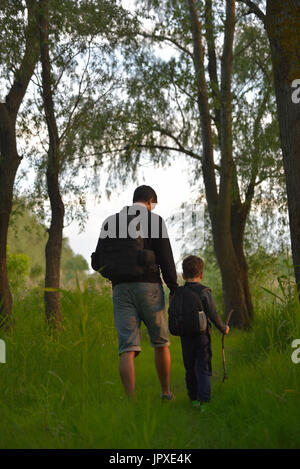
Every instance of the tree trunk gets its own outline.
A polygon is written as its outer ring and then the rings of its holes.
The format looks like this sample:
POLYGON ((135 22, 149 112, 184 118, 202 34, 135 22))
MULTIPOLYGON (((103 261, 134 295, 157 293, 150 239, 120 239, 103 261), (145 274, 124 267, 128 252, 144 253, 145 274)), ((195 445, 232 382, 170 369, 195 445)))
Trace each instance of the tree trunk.
POLYGON ((246 329, 250 327, 250 318, 245 291, 240 263, 236 254, 230 231, 224 231, 224 224, 221 211, 218 216, 211 217, 213 230, 213 234, 214 248, 221 274, 222 282, 225 312, 228 314, 230 310, 234 311, 232 315, 231 323, 232 325, 241 329, 246 329))
MULTIPOLYGON (((45 293, 44 297, 45 303, 45 311, 47 320, 51 328, 57 329, 61 329, 62 325, 62 318, 60 308, 60 295, 59 291, 60 285, 60 269, 62 248, 64 213, 64 205, 60 193, 58 179, 58 173, 50 167, 47 171, 47 185, 51 206, 51 223, 48 231, 49 235, 45 251, 46 258, 45 293), (54 291, 47 291, 47 289, 54 289, 54 291)), ((54 156, 49 156, 50 161, 54 156)), ((49 167, 51 164, 49 160, 49 167)))
MULTIPOLYGON (((241 205, 237 207, 232 206, 231 221, 231 234, 234 248, 236 256, 239 266, 241 279, 241 283, 243 288, 245 299, 248 314, 250 321, 253 315, 253 305, 250 290, 248 274, 248 266, 244 251, 244 237, 246 221, 248 213, 244 205, 241 205)), ((247 327, 251 324, 248 322, 247 327)))
POLYGON ((21 160, 17 154, 15 128, 15 122, 13 122, 5 104, 0 104, 0 152, 1 156, 0 165, 0 307, 1 325, 8 327, 12 311, 12 298, 9 286, 7 271, 6 255, 7 249, 7 235, 10 216, 12 207, 13 189, 16 173, 21 160))
POLYGON ((300 0, 267 0, 266 19, 265 23, 270 43, 275 81, 275 86, 279 124, 287 191, 289 216, 292 251, 296 282, 300 291, 300 193, 299 189, 300 183, 300 102, 293 102, 292 96, 295 90, 292 86, 293 81, 300 78, 300 0))
POLYGON ((35 10, 36 4, 35 0, 27 0, 26 3, 28 15, 28 21, 25 34, 26 38, 25 49, 21 64, 15 72, 13 83, 4 103, 0 103, 0 325, 8 327, 11 322, 12 308, 12 298, 9 286, 7 271, 7 259, 6 255, 7 247, 7 235, 12 205, 14 183, 16 175, 21 159, 18 154, 17 150, 16 135, 16 121, 18 112, 34 70, 38 57, 39 52, 38 45, 38 31, 36 27, 36 23, 35 10))
MULTIPOLYGON (((232 156, 232 127, 231 104, 231 84, 233 53, 233 46, 235 23, 235 0, 226 0, 226 18, 221 73, 221 88, 218 87, 215 59, 212 21, 211 17, 212 5, 210 1, 206 3, 206 13, 205 18, 208 43, 209 67, 209 72, 216 94, 215 98, 220 100, 220 110, 216 112, 217 127, 220 132, 219 137, 221 156, 219 193, 217 187, 215 174, 213 136, 208 97, 208 88, 205 74, 204 61, 204 51, 202 43, 202 29, 199 19, 195 0, 188 0, 194 49, 194 63, 198 93, 198 104, 202 134, 203 148, 202 168, 209 213, 211 219, 214 248, 221 273, 224 299, 224 306, 227 313, 233 308, 232 324, 242 329, 249 327, 250 323, 250 313, 248 309, 248 299, 246 299, 245 288, 247 284, 247 269, 239 257, 234 246, 234 239, 231 232, 232 199, 233 187, 235 183, 234 174, 234 164, 232 156)), ((244 230, 239 233, 243 234, 244 230)))
POLYGON ((39 18, 40 36, 40 42, 42 70, 43 99, 49 138, 49 143, 47 169, 47 186, 51 209, 51 221, 48 239, 45 252, 46 258, 45 295, 44 294, 46 318, 51 328, 57 329, 61 329, 62 325, 62 318, 60 308, 60 270, 62 247, 64 212, 64 206, 60 192, 59 184, 60 164, 59 145, 60 143, 57 126, 54 108, 53 95, 51 84, 51 67, 49 53, 49 34, 48 30, 49 18, 49 0, 39 0, 40 12, 39 18))

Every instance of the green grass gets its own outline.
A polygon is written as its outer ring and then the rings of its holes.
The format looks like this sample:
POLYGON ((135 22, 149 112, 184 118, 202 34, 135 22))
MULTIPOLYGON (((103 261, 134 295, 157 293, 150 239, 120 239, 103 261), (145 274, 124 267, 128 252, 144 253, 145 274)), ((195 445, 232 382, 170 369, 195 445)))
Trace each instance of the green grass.
POLYGON ((158 449, 227 448, 300 448, 300 366, 291 362, 291 338, 300 338, 300 328, 296 309, 289 307, 290 319, 285 309, 270 305, 258 314, 253 331, 245 333, 234 331, 225 339, 226 356, 229 379, 221 385, 222 376, 221 335, 216 330, 212 336, 213 350, 212 401, 204 414, 192 408, 186 394, 180 344, 177 338, 171 338, 172 370, 172 389, 176 395, 176 401, 161 404, 159 383, 155 372, 153 350, 150 346, 146 330, 142 329, 142 353, 136 358, 137 402, 128 402, 124 395, 118 372, 117 336, 114 327, 110 289, 104 286, 99 293, 91 285, 83 292, 63 293, 62 304, 65 331, 58 337, 50 337, 45 326, 41 291, 31 291, 25 299, 16 304, 15 330, 8 334, 0 333, 7 346, 7 363, 0 366, 0 448, 154 448, 158 449), (289 322, 282 325, 282 317, 289 322))

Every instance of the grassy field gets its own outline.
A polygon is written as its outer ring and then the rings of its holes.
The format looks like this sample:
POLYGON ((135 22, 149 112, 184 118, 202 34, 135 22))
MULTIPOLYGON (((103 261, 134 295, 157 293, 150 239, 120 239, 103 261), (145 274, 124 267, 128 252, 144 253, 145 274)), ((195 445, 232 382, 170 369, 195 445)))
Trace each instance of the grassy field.
POLYGON ((191 407, 186 394, 180 346, 178 338, 171 338, 172 366, 172 389, 176 395, 176 401, 162 404, 160 400, 160 389, 154 366, 153 353, 145 328, 142 332, 142 352, 136 360, 137 390, 137 402, 128 402, 124 395, 118 373, 117 335, 114 329, 110 289, 104 285, 100 293, 90 286, 81 291, 65 292, 62 296, 64 331, 58 338, 50 337, 45 328, 41 290, 31 291, 26 298, 16 302, 15 312, 16 326, 9 335, 1 331, 0 337, 5 340, 7 349, 7 363, 0 366, 0 448, 154 448, 158 449, 227 448, 300 448, 300 366, 291 361, 291 343, 293 338, 300 338, 299 312, 294 304, 284 305, 280 308, 271 304, 258 313, 253 331, 249 333, 234 331, 226 338, 225 345, 229 379, 222 385, 221 333, 213 332, 213 360, 212 401, 204 414, 191 407))

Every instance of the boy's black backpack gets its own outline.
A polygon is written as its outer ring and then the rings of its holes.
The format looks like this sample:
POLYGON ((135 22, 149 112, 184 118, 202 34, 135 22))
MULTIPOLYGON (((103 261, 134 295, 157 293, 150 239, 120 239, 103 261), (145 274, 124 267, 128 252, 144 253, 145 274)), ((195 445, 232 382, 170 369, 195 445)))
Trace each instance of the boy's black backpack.
MULTIPOLYGON (((110 280, 116 279, 120 280, 124 279, 125 281, 150 271, 158 271, 158 267, 156 264, 156 259, 154 251, 149 249, 144 249, 144 239, 140 236, 132 239, 129 235, 125 238, 119 238, 119 214, 116 214, 116 223, 117 227, 116 232, 117 236, 114 238, 107 238, 99 239, 96 250, 91 257, 91 262, 92 268, 100 273, 104 277, 110 280)), ((136 215, 128 215, 127 219, 128 225, 136 215)))
POLYGON ((206 314, 203 309, 203 305, 201 299, 201 292, 207 289, 207 288, 200 284, 195 287, 191 287, 187 285, 178 288, 175 292, 168 311, 169 317, 169 330, 172 335, 179 336, 186 336, 197 335, 206 331, 208 326, 206 314))

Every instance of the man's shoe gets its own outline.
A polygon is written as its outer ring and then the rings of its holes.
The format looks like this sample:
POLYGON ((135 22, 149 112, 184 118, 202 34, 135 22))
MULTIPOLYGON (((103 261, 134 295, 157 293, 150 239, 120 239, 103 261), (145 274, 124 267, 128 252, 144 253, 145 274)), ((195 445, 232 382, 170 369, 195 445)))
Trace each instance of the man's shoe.
POLYGON ((166 401, 170 401, 175 400, 175 397, 173 393, 169 393, 171 394, 161 394, 161 398, 163 402, 166 401))

